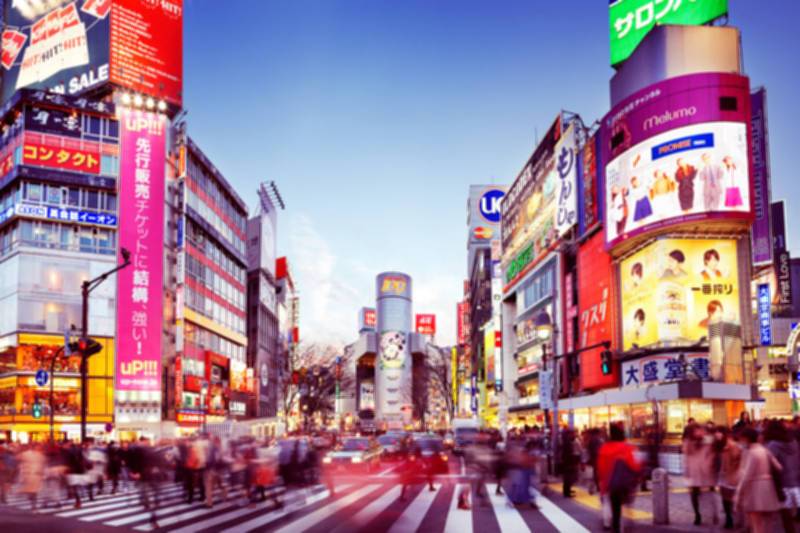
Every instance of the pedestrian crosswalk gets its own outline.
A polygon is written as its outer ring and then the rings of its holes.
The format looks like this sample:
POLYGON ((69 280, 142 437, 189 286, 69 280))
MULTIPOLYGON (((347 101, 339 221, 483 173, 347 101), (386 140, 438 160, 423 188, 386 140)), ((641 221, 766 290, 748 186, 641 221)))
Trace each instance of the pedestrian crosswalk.
MULTIPOLYGON (((55 502, 55 506, 45 507, 37 506, 35 513, 49 516, 54 520, 67 520, 116 527, 123 531, 161 531, 173 533, 249 532, 294 533, 303 531, 325 533, 366 531, 454 533, 470 533, 474 531, 565 531, 583 533, 592 529, 540 494, 537 498, 539 509, 511 505, 503 494, 496 494, 494 483, 481 488, 482 497, 477 494, 477 485, 463 478, 441 480, 432 492, 426 483, 411 487, 401 496, 401 485, 377 476, 334 487, 333 495, 329 488, 321 486, 294 488, 280 492, 279 505, 268 495, 264 502, 247 503, 241 489, 230 490, 226 501, 214 492, 215 506, 208 508, 204 502, 186 503, 183 487, 168 483, 160 488, 155 524, 151 521, 152 510, 145 506, 138 492, 99 495, 76 509, 72 501, 55 502), (471 509, 458 508, 462 492, 471 494, 471 509)), ((26 497, 11 495, 8 504, 20 509, 33 509, 26 497)))

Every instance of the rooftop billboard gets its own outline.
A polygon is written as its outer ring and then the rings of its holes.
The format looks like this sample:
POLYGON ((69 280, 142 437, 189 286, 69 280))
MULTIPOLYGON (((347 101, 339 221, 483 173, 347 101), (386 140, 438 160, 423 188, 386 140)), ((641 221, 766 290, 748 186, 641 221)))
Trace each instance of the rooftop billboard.
POLYGON ((616 65, 627 59, 639 43, 655 24, 702 25, 728 13, 727 0, 610 0, 609 7, 610 65, 616 65))
POLYGON ((31 0, 5 0, 3 4, 2 69, 2 102, 7 101, 16 90, 26 87, 73 95, 109 82, 161 99, 176 105, 182 105, 182 0, 54 0, 47 2, 31 0))
POLYGON ((603 120, 602 160, 605 167, 604 191, 606 248, 611 248, 632 237, 675 224, 712 218, 752 219, 749 136, 750 106, 749 83, 747 77, 731 74, 704 73, 685 76, 655 84, 636 93, 616 106, 603 120))

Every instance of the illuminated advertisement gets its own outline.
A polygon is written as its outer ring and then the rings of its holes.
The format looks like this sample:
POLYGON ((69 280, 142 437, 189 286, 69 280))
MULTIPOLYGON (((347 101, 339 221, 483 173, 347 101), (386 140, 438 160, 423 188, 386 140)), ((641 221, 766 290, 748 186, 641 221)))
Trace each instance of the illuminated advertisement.
POLYGON ((770 188, 769 151, 766 98, 766 91, 762 88, 751 95, 751 112, 752 152, 753 164, 752 168, 753 184, 753 195, 754 219, 752 229, 752 259, 754 265, 767 264, 773 262, 772 251, 772 237, 770 221, 770 188))
POLYGON ((722 322, 740 322, 738 274, 736 240, 684 239, 662 239, 651 244, 624 260, 620 266, 620 273, 622 301, 623 346, 625 350, 638 347, 687 345, 708 336, 709 323, 722 322))
MULTIPOLYGON (((100 148, 98 143, 86 143, 86 145, 94 145, 92 150, 68 147, 66 143, 57 142, 51 145, 52 137, 48 136, 48 144, 38 143, 28 139, 31 135, 26 135, 26 139, 23 145, 22 163, 28 165, 35 165, 83 173, 100 174, 100 148)), ((85 144, 79 141, 80 146, 85 144)))
POLYGON ((360 309, 359 316, 359 331, 367 330, 374 331, 376 326, 376 310, 373 308, 367 308, 365 307, 360 309))
POLYGON ((405 274, 394 272, 385 272, 376 277, 378 351, 375 368, 375 402, 377 419, 389 422, 403 422, 404 407, 411 407, 412 368, 409 341, 409 334, 412 330, 411 303, 411 278, 405 274))
POLYGON ((457 343, 460 345, 465 345, 467 340, 468 318, 468 307, 467 302, 459 302, 457 305, 457 343))
POLYGON ((671 78, 640 90, 618 104, 603 118, 601 160, 605 166, 604 182, 606 247, 610 248, 630 237, 675 224, 712 218, 751 219, 749 127, 750 115, 749 79, 743 76, 721 73, 701 73, 671 78))
POLYGON ((4 23, 2 42, 2 101, 7 101, 16 90, 25 87, 48 90, 57 93, 74 95, 110 81, 177 105, 182 104, 182 0, 55 0, 44 2, 33 0, 5 0, 4 5, 4 23))
MULTIPOLYGON (((114 0, 111 15, 111 33, 110 37, 111 59, 111 81, 177 105, 182 105, 183 0, 114 0)), ((104 0, 95 3, 109 3, 104 0)))
POLYGON ((577 162, 577 149, 575 129, 574 125, 570 125, 563 134, 555 146, 555 169, 557 180, 557 207, 555 217, 555 226, 559 238, 577 224, 578 203, 577 162))
POLYGON ((116 390, 161 391, 161 359, 163 244, 165 134, 165 116, 122 108, 121 113, 121 159, 119 195, 127 201, 120 202, 119 245, 131 252, 131 265, 118 273, 118 333, 116 379, 116 390))
POLYGON ((359 410, 370 409, 375 409, 375 389, 374 382, 370 381, 364 380, 360 382, 360 403, 359 410))
MULTIPOLYGON (((578 249, 577 281, 578 285, 579 338, 578 347, 583 348, 606 341, 614 341, 616 337, 615 332, 615 292, 611 274, 611 257, 605 252, 602 232, 598 232, 578 249)), ((617 380, 616 372, 605 376, 601 370, 601 355, 603 347, 582 352, 580 368, 582 386, 584 389, 616 385, 617 380)))
POLYGON ((468 269, 472 268, 476 252, 479 247, 491 247, 493 256, 499 259, 501 230, 501 203, 505 195, 505 188, 492 185, 470 185, 468 203, 468 218, 467 223, 469 228, 468 247, 468 269))
POLYGON ((484 333, 484 345, 485 377, 486 383, 493 383, 495 380, 495 359, 494 355, 495 343, 495 331, 491 329, 487 329, 484 333))
POLYGON ((579 219, 579 232, 581 235, 585 233, 595 225, 600 219, 600 215, 598 211, 598 178, 597 180, 599 134, 595 133, 593 137, 586 142, 579 156, 581 158, 583 203, 581 211, 583 219, 579 219))
POLYGON ((680 128, 656 136, 632 148, 612 161, 606 168, 606 203, 609 207, 607 214, 606 235, 610 245, 635 235, 686 221, 708 218, 715 214, 750 216, 750 184, 748 168, 747 125, 740 123, 705 123, 680 128))
POLYGON ((423 335, 435 335, 436 331, 436 318, 435 314, 417 314, 415 317, 415 331, 423 335))
POLYGON ((507 263, 531 238, 537 242, 539 248, 550 243, 556 234, 552 219, 554 214, 557 183, 557 178, 554 172, 555 165, 554 156, 556 143, 561 136, 562 128, 560 114, 540 142, 507 192, 501 204, 501 216, 502 220, 501 235, 503 255, 503 262, 507 263))
POLYGON ((657 24, 702 25, 728 13, 727 0, 610 0, 609 9, 610 64, 615 65, 627 59, 652 27, 657 24))

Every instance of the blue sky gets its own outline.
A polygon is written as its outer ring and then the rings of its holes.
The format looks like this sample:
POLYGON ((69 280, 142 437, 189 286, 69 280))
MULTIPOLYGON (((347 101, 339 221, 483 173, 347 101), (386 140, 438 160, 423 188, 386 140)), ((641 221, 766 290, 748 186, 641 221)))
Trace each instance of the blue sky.
MULTIPOLYGON (((560 108, 579 113, 587 124, 602 117, 609 108, 608 82, 614 71, 608 64, 608 2, 601 0, 491 2, 481 1, 356 1, 186 0, 184 8, 184 90, 190 134, 254 210, 258 182, 276 180, 287 207, 278 220, 278 254, 289 256, 300 289, 301 335, 310 341, 350 342, 356 338, 357 309, 374 303, 376 273, 398 269, 414 277, 414 312, 437 313, 437 342, 449 345, 455 338, 455 308, 466 274, 466 199, 470 183, 510 184, 560 108)), ((800 3, 729 0, 730 24, 741 29, 745 68, 753 87, 765 85, 768 95, 773 199, 789 199, 788 243, 795 254, 800 253, 800 232, 793 229, 799 217, 790 210, 800 206, 792 181, 798 179, 791 158, 796 149, 794 125, 800 123, 800 108, 794 98, 800 70, 800 3)))

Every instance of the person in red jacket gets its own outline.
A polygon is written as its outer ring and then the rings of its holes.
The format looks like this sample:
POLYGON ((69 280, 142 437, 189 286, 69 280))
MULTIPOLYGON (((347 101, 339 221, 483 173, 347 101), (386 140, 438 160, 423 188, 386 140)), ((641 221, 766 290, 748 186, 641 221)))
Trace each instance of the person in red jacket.
MULTIPOLYGON (((611 423, 609 433, 610 439, 601 446, 598 452, 597 465, 598 480, 602 496, 610 500, 612 515, 612 525, 614 533, 619 533, 620 527, 622 505, 629 499, 631 493, 637 485, 638 477, 641 472, 641 467, 633 455, 634 448, 625 441, 625 432, 622 423, 611 423), (612 481, 612 476, 618 461, 623 461, 629 468, 628 472, 633 474, 624 487, 619 486, 623 476, 618 475, 612 481)), ((604 523, 605 528, 609 525, 604 523)))

